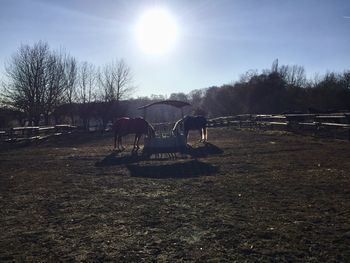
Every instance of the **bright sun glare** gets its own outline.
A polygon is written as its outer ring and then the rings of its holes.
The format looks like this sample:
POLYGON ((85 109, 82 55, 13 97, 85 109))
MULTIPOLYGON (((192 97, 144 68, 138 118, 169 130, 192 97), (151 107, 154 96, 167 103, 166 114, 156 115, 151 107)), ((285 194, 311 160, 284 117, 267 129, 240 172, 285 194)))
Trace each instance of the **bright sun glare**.
POLYGON ((174 46, 176 42, 178 35, 178 27, 176 22, 174 18, 167 10, 158 8, 156 9, 151 9, 145 12, 140 18, 136 26, 136 36, 138 43, 140 47, 145 53, 150 54, 163 54, 169 52, 174 46))

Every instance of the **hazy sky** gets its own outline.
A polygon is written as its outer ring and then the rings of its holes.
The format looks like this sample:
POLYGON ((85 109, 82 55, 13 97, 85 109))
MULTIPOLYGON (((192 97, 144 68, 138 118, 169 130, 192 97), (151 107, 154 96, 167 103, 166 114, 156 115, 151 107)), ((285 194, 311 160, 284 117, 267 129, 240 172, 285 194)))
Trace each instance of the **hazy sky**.
POLYGON ((52 49, 64 48, 80 61, 87 61, 99 66, 122 57, 131 68, 134 76, 134 83, 138 88, 135 96, 158 94, 169 94, 173 92, 188 92, 194 89, 205 88, 214 85, 218 86, 239 79, 240 75, 250 69, 262 70, 270 67, 274 59, 278 58, 281 64, 297 64, 305 67, 307 73, 310 77, 317 72, 323 74, 328 70, 341 71, 350 68, 350 0, 219 0, 205 1, 185 0, 181 1, 83 0, 0 0, 0 68, 3 72, 4 64, 21 44, 32 44, 40 40, 46 41, 52 49), (143 53, 136 40, 134 28, 142 14, 155 6, 166 8, 176 21, 179 33, 174 47, 168 53, 161 55, 143 53))

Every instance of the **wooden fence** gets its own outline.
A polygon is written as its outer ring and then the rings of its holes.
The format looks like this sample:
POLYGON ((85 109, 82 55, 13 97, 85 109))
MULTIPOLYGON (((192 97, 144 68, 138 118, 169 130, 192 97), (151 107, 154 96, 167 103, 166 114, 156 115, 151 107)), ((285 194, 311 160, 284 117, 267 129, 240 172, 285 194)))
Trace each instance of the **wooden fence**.
POLYGON ((263 115, 251 114, 222 117, 210 119, 208 122, 208 127, 213 127, 234 126, 242 128, 253 128, 264 129, 281 130, 305 134, 309 134, 314 136, 331 137, 350 140, 350 113, 337 113, 335 114, 295 114, 273 115, 263 115))
POLYGON ((66 124, 61 124, 63 125, 59 125, 42 127, 37 126, 33 127, 16 127, 0 131, 0 141, 4 141, 11 142, 27 140, 39 140, 47 138, 47 137, 70 133, 78 127, 66 124))
MULTIPOLYGON (((270 130, 280 130, 325 137, 333 137, 341 139, 346 139, 350 141, 350 113, 338 113, 334 114, 291 114, 275 115, 253 114, 248 114, 213 118, 208 120, 208 127, 221 127, 232 126, 240 128, 252 128, 270 130)), ((50 136, 70 133, 78 128, 77 127, 66 124, 47 127, 17 127, 5 130, 0 130, 0 141, 5 141, 38 140, 46 138, 50 136)), ((165 124, 161 123, 160 126, 165 124)), ((168 125, 171 123, 165 123, 168 125)))

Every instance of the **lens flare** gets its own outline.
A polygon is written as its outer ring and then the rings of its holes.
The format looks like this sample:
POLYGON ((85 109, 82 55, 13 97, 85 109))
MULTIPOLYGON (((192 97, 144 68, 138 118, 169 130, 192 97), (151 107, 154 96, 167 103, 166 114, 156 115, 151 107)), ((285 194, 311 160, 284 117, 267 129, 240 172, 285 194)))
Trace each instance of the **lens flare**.
POLYGON ((146 53, 151 54, 163 54, 169 52, 174 46, 176 42, 178 35, 178 27, 176 22, 173 16, 165 9, 156 8, 146 11, 140 18, 136 26, 136 36, 138 44, 142 50, 146 53))

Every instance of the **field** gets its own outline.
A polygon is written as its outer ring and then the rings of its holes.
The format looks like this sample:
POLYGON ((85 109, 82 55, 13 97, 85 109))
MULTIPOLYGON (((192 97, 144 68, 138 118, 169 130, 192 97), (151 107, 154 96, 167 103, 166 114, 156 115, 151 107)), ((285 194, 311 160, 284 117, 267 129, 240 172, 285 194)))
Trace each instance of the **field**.
POLYGON ((123 153, 112 153, 112 138, 110 134, 74 134, 53 138, 43 142, 13 149, 0 149, 0 234, 0 262, 37 262, 82 261, 103 262, 107 261, 124 262, 179 262, 183 261, 208 262, 350 262, 350 143, 346 141, 328 140, 290 134, 285 132, 238 130, 231 128, 209 129, 209 144, 196 143, 198 133, 190 133, 191 154, 172 159, 166 157, 144 160, 138 156, 130 156, 130 147, 123 153))

